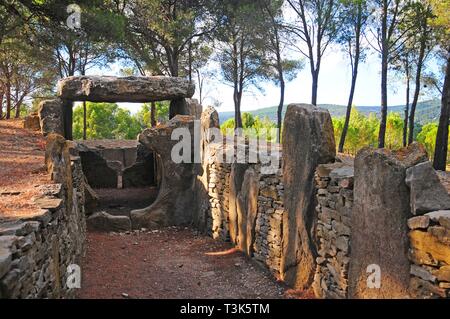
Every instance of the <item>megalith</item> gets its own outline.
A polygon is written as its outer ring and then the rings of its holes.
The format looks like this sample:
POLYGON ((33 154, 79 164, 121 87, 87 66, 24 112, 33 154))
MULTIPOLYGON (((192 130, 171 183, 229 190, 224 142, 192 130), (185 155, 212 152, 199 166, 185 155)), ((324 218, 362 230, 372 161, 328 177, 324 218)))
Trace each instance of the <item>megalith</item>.
POLYGON ((59 99, 51 99, 40 102, 38 112, 40 123, 41 131, 44 136, 46 136, 52 133, 64 135, 63 109, 63 101, 59 99))
POLYGON ((354 204, 351 222, 352 233, 349 272, 349 298, 404 298, 408 296, 410 264, 408 260, 408 251, 409 245, 407 219, 412 216, 410 205, 410 192, 405 181, 407 169, 427 160, 427 153, 421 145, 415 143, 406 148, 396 151, 366 148, 358 153, 355 160, 354 193, 354 204))
POLYGON ((241 250, 249 256, 252 256, 253 252, 253 245, 255 238, 255 227, 258 208, 259 178, 259 174, 250 166, 245 172, 243 178, 241 190, 237 196, 237 224, 238 228, 237 239, 239 249, 241 250))
POLYGON ((431 162, 427 161, 411 167, 407 170, 406 183, 410 189, 411 195, 411 210, 414 215, 418 215, 434 211, 446 210, 450 209, 450 197, 447 191, 441 183, 437 174, 433 167, 431 162))
POLYGON ((284 121, 283 136, 283 166, 284 202, 286 213, 283 218, 283 251, 281 261, 281 275, 288 285, 301 289, 308 288, 312 283, 316 266, 317 246, 314 234, 315 225, 317 220, 314 178, 314 173, 318 165, 334 162, 336 151, 333 128, 330 115, 327 110, 312 105, 300 104, 293 104, 288 106, 284 121))
POLYGON ((194 223, 200 230, 207 230, 207 216, 211 205, 209 200, 208 187, 211 178, 208 175, 208 167, 209 161, 213 155, 208 152, 208 144, 212 142, 211 133, 211 129, 219 130, 220 126, 218 112, 212 107, 208 107, 201 113, 200 120, 200 130, 199 134, 200 142, 199 140, 200 149, 199 149, 201 161, 201 168, 197 175, 195 183, 195 195, 194 223))
POLYGON ((71 76, 58 81, 58 85, 57 94, 62 102, 62 120, 64 127, 64 135, 66 139, 72 140, 73 101, 108 102, 130 102, 141 103, 161 101, 170 101, 170 106, 169 115, 170 119, 177 115, 188 115, 199 116, 202 107, 194 100, 188 100, 195 94, 195 84, 191 81, 178 77, 155 76, 145 77, 137 77, 133 76, 127 77, 105 76, 71 76))
POLYGON ((58 82, 58 96, 62 99, 74 101, 109 102, 135 102, 142 103, 169 100, 175 100, 187 98, 191 98, 195 92, 195 85, 188 80, 182 78, 161 76, 143 77, 87 76, 72 76, 63 79, 58 82))
POLYGON ((176 226, 187 225, 191 223, 193 219, 194 199, 194 187, 198 169, 193 160, 194 120, 193 116, 184 116, 178 115, 166 124, 155 128, 150 128, 143 131, 138 138, 143 145, 153 151, 163 165, 160 168, 162 175, 162 179, 159 192, 156 201, 150 206, 140 210, 131 211, 132 229, 149 228, 157 228, 163 226, 176 226), (172 158, 172 151, 174 146, 179 143, 179 140, 172 140, 172 133, 177 129, 182 129, 190 134, 188 143, 190 144, 192 157, 186 162, 177 163, 172 158))

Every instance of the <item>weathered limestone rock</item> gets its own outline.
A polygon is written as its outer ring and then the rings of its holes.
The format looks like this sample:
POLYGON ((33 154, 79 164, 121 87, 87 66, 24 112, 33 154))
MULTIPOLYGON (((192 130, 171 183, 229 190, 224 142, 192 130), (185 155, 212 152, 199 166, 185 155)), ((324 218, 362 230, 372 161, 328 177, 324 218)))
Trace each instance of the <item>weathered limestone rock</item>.
POLYGON ((136 158, 134 163, 130 166, 125 168, 123 172, 123 188, 134 187, 142 187, 154 185, 156 177, 155 174, 155 164, 154 153, 147 148, 141 144, 138 144, 136 152, 136 158))
POLYGON ((244 180, 246 170, 250 167, 248 164, 234 163, 231 165, 230 180, 230 187, 229 210, 229 230, 231 242, 235 244, 239 244, 239 232, 240 234, 239 225, 239 208, 238 195, 240 194, 244 180))
POLYGON ((193 117, 197 120, 200 120, 202 115, 202 105, 195 99, 186 99, 187 113, 187 115, 195 116, 193 117))
POLYGON ((446 292, 445 290, 435 286, 432 283, 417 277, 412 277, 410 281, 410 292, 413 297, 418 298, 435 298, 437 297, 446 298, 446 292))
POLYGON ((173 118, 177 115, 190 115, 189 113, 188 104, 186 100, 187 99, 182 98, 180 99, 174 99, 170 101, 169 110, 169 119, 173 118))
POLYGON ((443 185, 441 184, 438 176, 432 166, 431 162, 427 161, 407 169, 406 182, 411 192, 411 211, 416 215, 434 211, 450 209, 450 197, 443 185))
POLYGON ((438 271, 434 273, 433 273, 437 278, 439 281, 450 282, 450 265, 446 266, 444 266, 440 267, 438 271))
POLYGON ((408 295, 410 265, 408 258, 408 237, 407 220, 411 216, 409 199, 410 197, 409 190, 405 182, 406 170, 410 167, 427 160, 426 151, 418 144, 413 144, 409 147, 395 152, 382 149, 364 149, 356 155, 355 166, 354 204, 351 223, 352 230, 349 277, 349 298, 400 298, 408 295), (377 265, 381 268, 381 289, 370 289, 367 284, 367 267, 372 264, 377 265))
POLYGON ((423 268, 415 265, 412 265, 411 267, 410 274, 414 276, 418 277, 422 279, 433 283, 435 282, 437 278, 430 273, 430 272, 423 268))
MULTIPOLYGON (((431 212, 424 215, 427 216, 432 220, 432 221, 441 223, 441 219, 443 221, 450 219, 450 210, 441 210, 439 211, 431 212)), ((442 226, 444 226, 443 224, 442 226)))
POLYGON ((429 226, 430 222, 430 218, 427 216, 418 216, 408 219, 408 225, 409 229, 413 230, 416 229, 425 229, 429 226))
POLYGON ((85 210, 88 215, 95 211, 98 205, 99 197, 97 193, 93 190, 86 180, 84 184, 85 194, 85 210))
POLYGON ((173 77, 156 76, 154 77, 125 77, 103 76, 72 76, 59 81, 58 86, 58 96, 64 99, 76 101, 109 102, 138 102, 142 103, 156 101, 184 99, 192 97, 195 91, 194 84, 185 79, 173 77))
POLYGON ((410 247, 409 256, 412 263, 411 270, 410 293, 412 297, 419 298, 441 298, 450 297, 450 266, 446 266, 450 263, 450 226, 450 211, 436 211, 412 218, 412 220, 423 219, 427 221, 426 227, 416 228, 409 233, 410 243, 410 247))
POLYGON ((409 233, 410 242, 412 248, 416 250, 427 254, 436 260, 441 261, 450 266, 450 245, 443 243, 439 239, 429 232, 425 232, 416 230, 409 233))
POLYGON ((253 168, 248 168, 245 172, 241 189, 237 197, 237 210, 238 238, 237 242, 240 249, 245 252, 248 256, 252 256, 253 250, 253 245, 255 238, 255 225, 258 207, 259 177, 253 168))
POLYGON ((73 201, 73 185, 71 165, 70 157, 69 146, 65 139, 60 135, 52 133, 47 136, 45 156, 45 162, 47 167, 47 171, 51 174, 52 181, 62 184, 64 190, 66 195, 66 204, 68 207, 72 207, 73 201))
POLYGON ((55 133, 57 134, 64 135, 63 108, 63 104, 62 100, 58 99, 54 99, 52 100, 47 100, 43 101, 39 104, 39 108, 38 115, 39 113, 40 124, 41 130, 43 135, 46 136, 51 133, 55 133))
POLYGON ((41 129, 39 115, 35 113, 34 113, 25 117, 24 122, 23 124, 25 129, 29 129, 31 130, 38 131, 41 129))
POLYGON ((212 137, 208 134, 210 129, 214 128, 218 129, 220 128, 219 117, 218 113, 212 106, 208 107, 202 112, 201 117, 201 130, 203 145, 205 145, 201 148, 203 148, 209 143, 212 141, 212 137))
POLYGON ((117 188, 118 184, 117 171, 110 166, 106 160, 102 157, 100 152, 95 150, 86 148, 85 150, 80 151, 80 155, 83 169, 83 171, 90 186, 97 188, 117 188))
POLYGON ((139 135, 139 140, 143 145, 152 150, 161 158, 162 167, 160 168, 162 175, 162 180, 158 196, 154 203, 149 207, 141 210, 136 210, 131 212, 132 225, 134 229, 147 228, 152 228, 171 225, 186 225, 192 223, 194 203, 194 183, 197 172, 197 165, 193 163, 193 157, 190 158, 190 163, 175 163, 172 159, 171 153, 173 148, 180 141, 171 139, 172 132, 177 129, 182 129, 190 133, 191 142, 193 145, 194 127, 194 118, 190 116, 182 116, 178 115, 163 126, 147 129, 139 135))
POLYGON ((2 247, 0 247, 0 278, 1 278, 10 270, 12 259, 12 254, 10 250, 2 247))
POLYGON ((314 173, 317 165, 335 162, 336 152, 333 128, 330 115, 327 110, 309 105, 293 104, 288 106, 284 122, 283 137, 283 155, 284 159, 283 166, 284 205, 287 212, 284 216, 283 225, 283 251, 281 263, 281 277, 290 285, 300 289, 309 287, 312 283, 316 266, 317 246, 313 235, 317 218, 314 182, 314 173))
POLYGON ((206 231, 207 229, 208 215, 211 210, 211 204, 209 200, 210 199, 208 193, 209 189, 209 185, 211 178, 208 173, 209 158, 209 154, 207 154, 207 147, 211 140, 209 134, 209 130, 212 128, 219 129, 220 126, 218 113, 213 107, 209 107, 201 113, 200 120, 200 150, 199 150, 202 163, 201 171, 199 172, 195 182, 195 200, 194 200, 196 207, 194 210, 194 224, 200 229, 206 231))
POLYGON ((131 219, 127 216, 114 216, 109 214, 105 212, 97 212, 87 218, 87 225, 88 229, 96 231, 113 231, 118 232, 127 231, 131 230, 131 219))

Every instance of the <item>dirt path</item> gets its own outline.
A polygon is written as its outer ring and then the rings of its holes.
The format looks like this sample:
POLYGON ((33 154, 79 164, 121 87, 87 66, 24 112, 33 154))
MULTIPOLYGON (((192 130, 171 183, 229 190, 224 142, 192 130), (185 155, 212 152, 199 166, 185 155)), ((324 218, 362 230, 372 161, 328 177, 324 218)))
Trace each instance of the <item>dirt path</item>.
POLYGON ((45 138, 38 132, 24 129, 22 120, 15 119, 13 120, 0 120, 0 127, 0 221, 10 219, 14 220, 18 218, 29 217, 37 213, 40 209, 32 203, 32 198, 39 195, 39 185, 50 183, 50 176, 47 174, 45 166, 45 138))
POLYGON ((270 277, 267 272, 246 258, 239 252, 231 248, 230 244, 218 242, 189 229, 168 228, 160 231, 125 234, 88 233, 87 253, 82 270, 82 288, 79 294, 79 298, 242 298, 282 298, 287 296, 285 287, 270 277))

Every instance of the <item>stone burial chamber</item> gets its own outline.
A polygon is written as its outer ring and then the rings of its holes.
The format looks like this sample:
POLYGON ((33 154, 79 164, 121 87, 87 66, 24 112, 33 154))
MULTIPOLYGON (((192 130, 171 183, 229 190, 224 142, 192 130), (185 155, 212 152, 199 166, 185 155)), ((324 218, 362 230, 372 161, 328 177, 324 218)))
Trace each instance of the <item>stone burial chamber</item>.
MULTIPOLYGON (((172 132, 177 129, 184 128, 188 130, 191 137, 194 137, 194 131, 195 127, 194 123, 195 117, 191 116, 187 116, 177 115, 166 124, 155 128, 150 128, 143 131, 138 138, 139 142, 149 149, 156 153, 161 163, 160 171, 161 177, 161 182, 158 195, 154 203, 150 206, 146 208, 132 211, 131 216, 132 227, 136 229, 145 228, 155 228, 163 226, 176 225, 188 225, 192 223, 194 212, 195 185, 196 177, 200 168, 200 164, 195 164, 192 157, 191 163, 175 163, 172 159, 172 149, 180 141, 176 140, 172 140, 172 132)), ((194 138, 191 139, 193 150, 194 138)))
POLYGON ((86 141, 78 141, 77 146, 83 167, 83 171, 90 186, 94 188, 119 188, 117 189, 137 187, 156 186, 157 182, 156 164, 154 153, 135 140, 88 140, 86 141))
POLYGON ((159 76, 145 77, 85 76, 72 76, 63 79, 58 82, 57 99, 42 101, 39 110, 39 115, 43 134, 46 135, 50 132, 54 132, 62 135, 67 139, 72 140, 72 130, 73 102, 80 101, 103 102, 121 102, 140 103, 160 101, 170 101, 170 119, 178 114, 183 115, 193 115, 199 119, 201 112, 201 106, 197 101, 189 99, 195 94, 195 84, 184 78, 159 76))
POLYGON ((82 254, 86 224, 89 229, 118 232, 174 226, 190 226, 218 240, 228 241, 275 277, 293 288, 313 292, 317 298, 450 298, 450 177, 443 172, 435 172, 423 147, 416 143, 396 151, 382 149, 364 148, 353 158, 336 153, 335 137, 330 114, 327 110, 307 104, 292 104, 288 106, 284 122, 282 144, 273 143, 261 144, 254 151, 252 139, 218 136, 211 130, 220 128, 218 112, 210 106, 203 113, 197 101, 188 99, 193 93, 188 82, 182 79, 150 78, 73 77, 60 81, 58 99, 41 102, 39 115, 42 133, 48 134, 47 168, 61 191, 51 192, 41 201, 41 208, 48 210, 41 226, 8 224, 4 230, 0 229, 0 242, 7 241, 7 249, 0 249, 0 292, 6 296, 71 296, 65 287, 55 294, 64 279, 61 273, 49 277, 50 290, 29 291, 38 273, 65 267, 82 254), (72 101, 81 100, 107 101, 137 101, 172 98, 172 117, 167 123, 143 131, 136 141, 98 141, 68 142, 60 135, 72 133, 68 116, 72 101), (127 206, 127 215, 115 214, 110 206, 89 216, 88 205, 94 193, 89 184, 95 187, 134 188, 133 207, 127 206), (25 290, 17 284, 22 255, 34 252, 19 236, 32 239, 41 234, 52 236, 39 247, 39 242, 33 244, 44 256, 41 263, 24 268, 28 284, 25 290), (186 145, 185 132, 191 134, 188 143, 193 151, 181 163, 173 160, 180 144, 186 145), (147 205, 141 205, 139 201, 148 197, 148 193, 135 191, 148 181, 159 187, 147 205), (265 160, 270 145, 270 154, 279 154, 274 170, 268 170, 265 160), (257 154, 257 161, 240 162, 242 158, 250 159, 250 154, 257 154), (9 242, 12 232, 19 238, 13 243, 9 242))

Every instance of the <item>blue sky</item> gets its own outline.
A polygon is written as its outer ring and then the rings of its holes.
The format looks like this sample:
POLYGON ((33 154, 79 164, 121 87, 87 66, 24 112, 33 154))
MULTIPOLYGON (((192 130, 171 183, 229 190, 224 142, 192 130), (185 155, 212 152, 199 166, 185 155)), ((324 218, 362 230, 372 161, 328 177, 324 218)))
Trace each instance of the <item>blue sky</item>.
MULTIPOLYGON (((331 48, 324 57, 320 73, 318 99, 318 104, 334 104, 347 105, 351 75, 351 71, 345 57, 339 49, 331 48)), ((376 54, 370 54, 360 68, 354 101, 354 105, 365 106, 380 106, 380 60, 376 54)), ((278 105, 279 97, 279 88, 268 81, 261 86, 265 89, 263 93, 254 90, 245 94, 243 98, 242 110, 245 111, 278 105)), ((308 65, 305 60, 305 66, 294 81, 287 84, 286 90, 285 103, 309 103, 311 92, 311 78, 308 65)), ((208 92, 204 107, 212 103, 211 97, 221 102, 218 112, 233 110, 233 91, 231 87, 220 82, 220 75, 217 79, 208 80, 208 92)), ((402 79, 392 75, 389 79, 390 83, 388 105, 403 105, 405 101, 405 86, 402 79)), ((119 75, 121 66, 118 62, 108 69, 92 70, 89 74, 108 75, 119 75)), ((140 104, 120 103, 122 107, 129 109, 134 113, 139 109, 140 104)), ((220 69, 215 73, 220 74, 220 69)))

